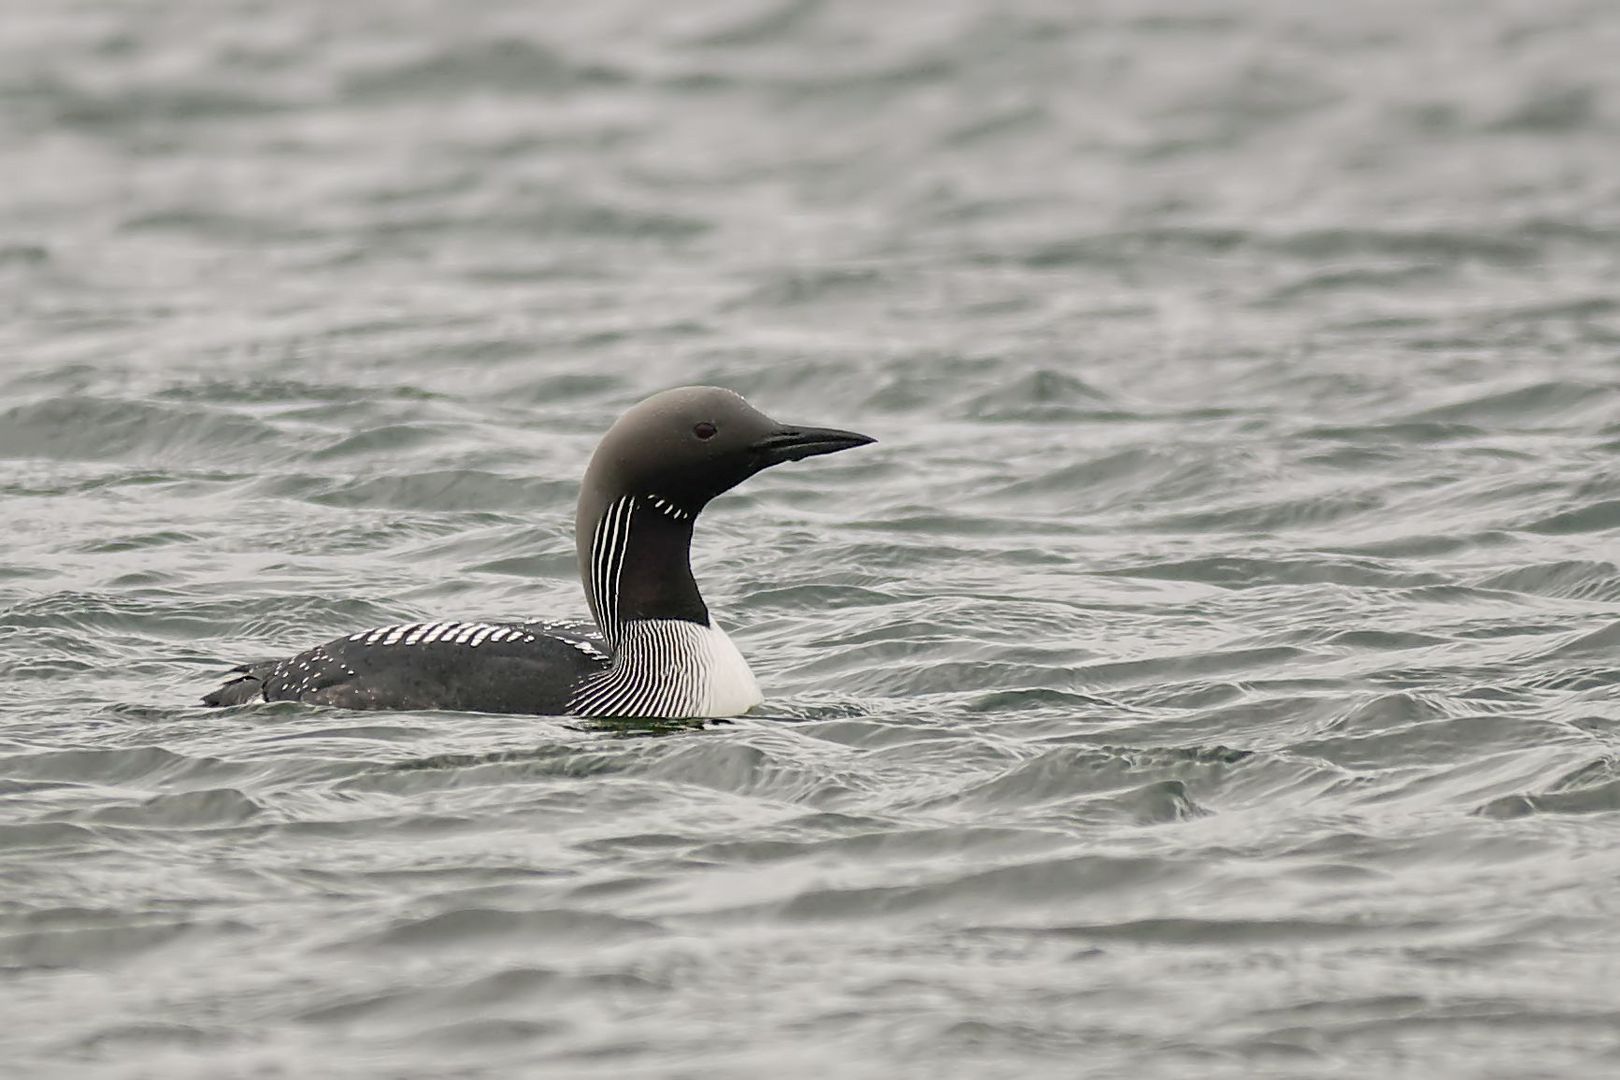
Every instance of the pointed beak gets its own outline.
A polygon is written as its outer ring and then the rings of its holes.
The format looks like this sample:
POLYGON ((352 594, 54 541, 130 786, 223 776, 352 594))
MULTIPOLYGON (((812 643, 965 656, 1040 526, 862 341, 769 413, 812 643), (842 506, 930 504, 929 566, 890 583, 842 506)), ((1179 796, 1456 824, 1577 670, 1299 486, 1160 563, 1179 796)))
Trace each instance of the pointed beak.
POLYGON ((755 443, 750 448, 762 468, 813 456, 833 453, 876 442, 872 437, 844 430, 791 425, 785 425, 755 443))

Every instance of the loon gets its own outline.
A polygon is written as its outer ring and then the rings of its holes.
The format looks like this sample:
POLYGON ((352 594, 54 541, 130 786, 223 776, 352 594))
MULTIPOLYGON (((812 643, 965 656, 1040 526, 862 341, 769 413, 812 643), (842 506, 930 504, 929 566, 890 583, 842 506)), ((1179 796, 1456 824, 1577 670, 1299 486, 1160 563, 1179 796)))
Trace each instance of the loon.
POLYGON ((356 709, 433 709, 508 713, 684 719, 738 715, 763 700, 746 660, 711 616, 690 571, 690 546, 696 518, 711 500, 769 466, 873 443, 869 436, 842 430, 781 424, 760 412, 731 390, 695 385, 663 391, 630 408, 606 433, 590 460, 579 495, 575 528, 579 571, 597 633, 575 624, 533 620, 518 622, 423 622, 382 627, 347 635, 284 659, 247 664, 231 670, 236 677, 202 699, 210 707, 288 700, 356 709))

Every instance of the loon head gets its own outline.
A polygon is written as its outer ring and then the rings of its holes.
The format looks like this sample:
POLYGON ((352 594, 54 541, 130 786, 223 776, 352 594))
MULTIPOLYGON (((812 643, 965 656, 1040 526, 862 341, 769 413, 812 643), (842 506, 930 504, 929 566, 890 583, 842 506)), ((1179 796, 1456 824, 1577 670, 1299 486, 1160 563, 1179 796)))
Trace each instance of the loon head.
POLYGON ((616 623, 631 617, 670 617, 705 621, 708 616, 689 573, 689 547, 693 520, 711 500, 769 466, 873 443, 872 437, 844 430, 781 423, 757 410, 732 390, 694 385, 663 391, 633 406, 616 421, 599 443, 584 476, 576 518, 576 541, 581 574, 596 620, 611 643, 616 637, 616 623))
POLYGON ((869 436, 841 430, 780 423, 752 407, 736 392, 716 387, 695 386, 672 389, 654 395, 628 410, 605 434, 589 463, 581 496, 581 522, 594 517, 586 513, 625 495, 661 499, 685 517, 695 517, 709 501, 764 469, 788 461, 839 451, 874 442, 869 436))

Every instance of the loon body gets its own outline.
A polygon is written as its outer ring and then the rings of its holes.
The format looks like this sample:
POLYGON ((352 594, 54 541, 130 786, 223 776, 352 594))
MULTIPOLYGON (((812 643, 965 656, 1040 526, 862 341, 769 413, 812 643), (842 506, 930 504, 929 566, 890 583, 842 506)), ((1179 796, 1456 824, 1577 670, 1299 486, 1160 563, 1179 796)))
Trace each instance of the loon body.
POLYGON ((870 437, 842 430, 782 425, 754 409, 733 392, 713 387, 686 387, 659 393, 629 410, 605 435, 586 470, 576 515, 576 544, 580 573, 595 625, 547 622, 424 622, 369 629, 327 642, 292 657, 238 667, 235 678, 202 699, 210 706, 289 700, 361 709, 439 709, 514 713, 687 718, 737 715, 762 701, 745 659, 711 617, 690 571, 690 546, 695 519, 710 500, 768 466, 871 443, 870 437))

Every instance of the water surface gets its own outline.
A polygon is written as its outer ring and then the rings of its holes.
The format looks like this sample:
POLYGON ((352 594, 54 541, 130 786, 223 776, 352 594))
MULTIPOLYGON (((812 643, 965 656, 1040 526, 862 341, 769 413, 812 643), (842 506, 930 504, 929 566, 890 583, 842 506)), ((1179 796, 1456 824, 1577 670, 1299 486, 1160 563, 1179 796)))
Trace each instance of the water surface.
POLYGON ((1410 4, 941 2, 283 3, 6 3, 0 46, 0 523, 0 1071, 26 1077, 1612 1076, 1620 1072, 1620 299, 1620 13, 1600 2, 1410 4), (194 703, 228 666, 396 620, 582 615, 570 520, 578 476, 598 435, 624 407, 658 388, 697 381, 732 386, 775 415, 872 432, 880 445, 771 472, 715 504, 699 526, 697 576, 768 694, 756 715, 703 728, 261 705, 210 713, 194 703))

